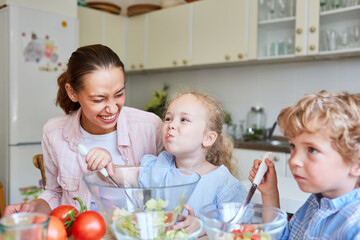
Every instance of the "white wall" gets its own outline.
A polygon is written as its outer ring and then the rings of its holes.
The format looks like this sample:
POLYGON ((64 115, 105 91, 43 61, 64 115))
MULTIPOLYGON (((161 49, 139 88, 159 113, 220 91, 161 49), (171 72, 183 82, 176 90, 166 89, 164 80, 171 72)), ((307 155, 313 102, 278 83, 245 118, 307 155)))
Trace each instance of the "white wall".
MULTIPOLYGON (((171 72, 133 74, 129 75, 126 92, 126 105, 143 109, 147 102, 151 100, 153 91, 161 88, 165 82, 170 86, 170 90, 174 90, 181 86, 186 86, 210 93, 222 101, 225 109, 231 113, 234 121, 238 123, 240 119, 246 119, 246 115, 252 105, 260 105, 264 107, 267 114, 267 126, 270 127, 275 120, 281 109, 289 105, 294 103, 305 94, 317 92, 321 90, 337 91, 344 90, 351 92, 360 92, 360 59, 350 59, 346 60, 338 60, 316 61, 268 64, 222 68, 211 68, 171 72)), ((275 134, 280 134, 279 129, 276 128, 275 134)))

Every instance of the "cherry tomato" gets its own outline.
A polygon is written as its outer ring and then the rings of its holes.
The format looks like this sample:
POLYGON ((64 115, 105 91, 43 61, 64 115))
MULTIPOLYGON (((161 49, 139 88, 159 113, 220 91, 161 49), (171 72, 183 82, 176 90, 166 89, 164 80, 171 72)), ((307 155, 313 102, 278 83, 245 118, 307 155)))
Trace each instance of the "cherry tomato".
POLYGON ((86 211, 81 213, 76 217, 76 218, 73 225, 72 232, 73 236, 78 240, 99 240, 105 235, 106 231, 106 225, 105 221, 101 215, 98 212, 94 211, 86 211))
POLYGON ((74 207, 70 205, 61 205, 52 210, 52 211, 50 214, 50 216, 54 216, 61 220, 63 223, 65 227, 67 232, 67 236, 70 236, 72 233, 72 224, 73 224, 71 220, 75 218, 78 214, 78 210, 74 207), (69 214, 72 214, 72 217, 69 216, 69 214))
POLYGON ((173 214, 174 213, 169 212, 167 214, 166 212, 166 217, 167 217, 164 223, 171 223, 173 219, 172 220, 173 214))
POLYGON ((65 240, 67 239, 67 235, 65 227, 62 222, 61 220, 54 216, 50 216, 50 219, 47 232, 47 240, 65 240))

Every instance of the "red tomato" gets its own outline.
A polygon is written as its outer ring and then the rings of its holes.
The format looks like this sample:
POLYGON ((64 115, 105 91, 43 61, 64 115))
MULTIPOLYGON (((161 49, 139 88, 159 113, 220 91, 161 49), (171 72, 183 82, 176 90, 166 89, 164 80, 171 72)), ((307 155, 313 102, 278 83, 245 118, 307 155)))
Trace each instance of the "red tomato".
POLYGON ((169 212, 167 214, 166 212, 166 217, 167 217, 164 223, 171 223, 172 221, 173 213, 169 212))
POLYGON ((70 205, 61 205, 52 210, 52 211, 50 214, 50 216, 54 216, 61 220, 65 226, 66 227, 67 235, 68 236, 70 236, 72 233, 72 223, 65 225, 66 222, 71 221, 71 217, 67 215, 69 214, 73 214, 74 219, 78 214, 78 210, 74 207, 70 205))
POLYGON ((50 216, 50 219, 47 232, 47 240, 65 240, 67 239, 67 235, 65 227, 61 221, 61 220, 54 216, 50 216))
POLYGON ((75 239, 80 240, 98 240, 102 238, 105 234, 106 232, 106 225, 105 221, 101 215, 98 212, 94 211, 87 211, 80 213, 76 218, 73 225, 72 232, 75 239))

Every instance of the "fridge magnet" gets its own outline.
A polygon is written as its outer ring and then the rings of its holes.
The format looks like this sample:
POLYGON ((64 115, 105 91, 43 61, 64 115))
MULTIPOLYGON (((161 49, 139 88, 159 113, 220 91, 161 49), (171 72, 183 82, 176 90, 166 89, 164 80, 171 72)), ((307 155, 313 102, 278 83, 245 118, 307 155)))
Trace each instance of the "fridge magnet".
POLYGON ((54 39, 52 39, 47 35, 40 37, 36 33, 32 32, 31 34, 23 33, 21 34, 23 41, 23 54, 25 62, 31 62, 36 63, 38 67, 37 67, 39 71, 58 71, 61 64, 59 61, 59 49, 54 39))

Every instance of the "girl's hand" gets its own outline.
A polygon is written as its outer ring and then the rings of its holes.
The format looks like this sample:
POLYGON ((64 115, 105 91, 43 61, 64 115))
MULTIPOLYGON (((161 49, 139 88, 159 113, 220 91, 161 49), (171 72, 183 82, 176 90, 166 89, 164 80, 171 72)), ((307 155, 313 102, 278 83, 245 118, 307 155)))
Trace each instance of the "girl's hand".
MULTIPOLYGON (((180 215, 178 218, 178 222, 173 228, 174 230, 178 230, 184 228, 187 233, 191 233, 196 231, 198 228, 198 223, 193 217, 194 217, 198 218, 199 217, 195 216, 194 211, 192 207, 188 205, 184 205, 184 207, 188 212, 188 216, 180 215), (191 216, 193 216, 192 217, 188 217, 191 216)), ((199 237, 200 237, 206 234, 204 228, 201 233, 200 232, 199 237)))
MULTIPOLYGON (((263 178, 257 188, 261 193, 262 195, 262 199, 264 204, 266 204, 274 206, 279 207, 279 195, 277 185, 277 179, 275 167, 273 162, 268 159, 265 159, 265 162, 268 167, 268 171, 265 174, 263 178)), ((258 160, 254 160, 254 163, 252 168, 250 172, 249 173, 249 178, 248 178, 252 183, 261 163, 261 160, 256 159, 258 160)))
POLYGON ((106 168, 110 176, 114 176, 114 172, 113 167, 111 154, 105 149, 96 147, 90 150, 86 156, 85 159, 87 163, 87 168, 92 171, 96 170, 100 170, 104 168, 106 168))
POLYGON ((25 212, 39 212, 47 214, 50 214, 51 210, 50 206, 48 204, 45 200, 41 199, 37 199, 27 203, 21 203, 17 204, 9 205, 5 208, 4 215, 5 217, 14 213, 25 212))

